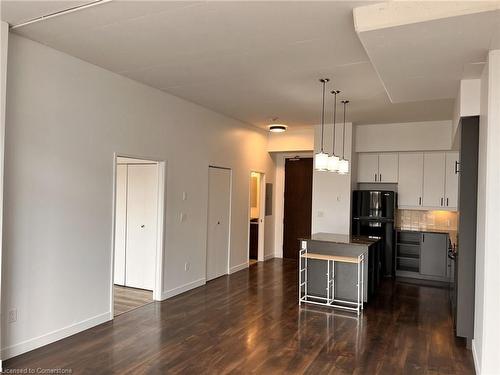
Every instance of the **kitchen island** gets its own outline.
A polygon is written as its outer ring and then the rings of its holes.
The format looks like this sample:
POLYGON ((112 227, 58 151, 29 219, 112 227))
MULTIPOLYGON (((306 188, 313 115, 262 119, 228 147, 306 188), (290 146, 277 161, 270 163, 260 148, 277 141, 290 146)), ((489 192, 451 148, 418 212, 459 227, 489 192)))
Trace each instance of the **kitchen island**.
POLYGON ((361 236, 353 236, 329 233, 316 233, 307 238, 300 238, 299 275, 299 303, 303 302, 323 305, 357 311, 359 313, 363 306, 363 302, 367 302, 374 292, 380 277, 380 239, 361 236))

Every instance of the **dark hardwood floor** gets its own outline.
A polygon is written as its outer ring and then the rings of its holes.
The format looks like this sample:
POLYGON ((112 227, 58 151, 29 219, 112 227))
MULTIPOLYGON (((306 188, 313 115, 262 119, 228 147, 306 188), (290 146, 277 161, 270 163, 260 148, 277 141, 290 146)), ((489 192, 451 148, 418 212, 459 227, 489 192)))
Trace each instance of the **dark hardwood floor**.
POLYGON ((472 358, 462 342, 454 339, 448 303, 448 292, 444 289, 401 282, 384 281, 378 296, 365 310, 361 318, 357 320, 354 315, 317 307, 299 307, 297 301, 297 274, 295 261, 273 259, 232 275, 219 278, 201 287, 161 303, 155 302, 121 315, 114 320, 63 340, 6 361, 5 368, 61 368, 72 369, 74 374, 157 374, 164 373, 201 374, 245 373, 268 374, 277 373, 392 374, 474 374, 472 358))

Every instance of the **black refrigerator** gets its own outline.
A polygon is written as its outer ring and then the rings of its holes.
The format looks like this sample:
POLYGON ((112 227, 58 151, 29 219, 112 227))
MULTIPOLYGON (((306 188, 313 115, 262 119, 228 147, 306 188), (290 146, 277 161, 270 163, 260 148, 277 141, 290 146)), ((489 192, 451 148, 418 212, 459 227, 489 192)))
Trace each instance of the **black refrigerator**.
POLYGON ((378 255, 379 261, 380 273, 386 277, 393 277, 395 274, 394 254, 395 234, 394 227, 395 215, 397 204, 397 196, 395 192, 391 191, 379 191, 353 190, 352 209, 352 236, 360 235, 381 238, 381 250, 378 255))

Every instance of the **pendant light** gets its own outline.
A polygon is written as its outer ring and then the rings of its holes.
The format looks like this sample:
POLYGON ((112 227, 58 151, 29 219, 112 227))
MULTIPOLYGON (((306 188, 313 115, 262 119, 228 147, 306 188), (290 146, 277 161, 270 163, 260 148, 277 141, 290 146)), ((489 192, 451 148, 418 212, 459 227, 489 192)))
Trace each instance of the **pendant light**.
POLYGON ((328 171, 333 172, 338 172, 339 166, 339 158, 335 153, 336 124, 336 116, 337 100, 337 96, 340 92, 340 90, 334 90, 330 93, 334 95, 333 119, 333 132, 332 153, 333 154, 328 157, 328 171))
POLYGON ((325 106, 325 90, 326 84, 330 80, 327 78, 323 78, 319 80, 322 84, 322 104, 321 127, 321 145, 320 152, 315 154, 315 169, 319 171, 326 171, 328 167, 328 154, 324 152, 324 145, 323 141, 324 137, 324 128, 325 106))
POLYGON ((339 162, 339 164, 338 173, 343 175, 348 173, 349 171, 349 163, 345 158, 345 138, 346 116, 346 107, 349 102, 348 100, 344 100, 342 101, 343 107, 343 141, 342 154, 342 158, 339 162))

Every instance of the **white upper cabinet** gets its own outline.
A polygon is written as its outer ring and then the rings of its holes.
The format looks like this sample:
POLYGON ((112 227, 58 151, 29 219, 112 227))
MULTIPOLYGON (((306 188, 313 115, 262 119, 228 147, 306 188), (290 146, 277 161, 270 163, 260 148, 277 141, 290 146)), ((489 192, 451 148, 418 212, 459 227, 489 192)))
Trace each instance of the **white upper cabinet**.
POLYGON ((380 153, 379 156, 379 181, 385 183, 398 183, 398 153, 380 153))
POLYGON ((433 151, 429 152, 372 153, 359 153, 357 173, 358 177, 358 183, 398 183, 398 204, 399 208, 416 209, 425 209, 456 210, 458 203, 458 176, 456 172, 456 165, 459 156, 458 152, 433 151))
POLYGON ((459 152, 447 152, 446 155, 445 178, 445 204, 446 208, 451 209, 456 209, 458 206, 458 177, 457 166, 459 159, 459 152))
POLYGON ((398 206, 403 208, 407 207, 408 208, 418 207, 422 206, 422 193, 423 171, 424 166, 423 157, 423 153, 399 153, 398 184, 398 206))
POLYGON ((379 170, 378 172, 379 164, 379 158, 378 154, 364 153, 360 153, 358 157, 358 164, 357 168, 358 178, 358 182, 370 183, 373 182, 378 182, 378 178, 379 170))
POLYGON ((444 195, 445 195, 445 152, 433 152, 431 153, 424 153, 424 167, 423 190, 423 206, 428 207, 444 207, 445 203, 444 195))
POLYGON ((379 182, 390 183, 398 183, 398 153, 360 153, 358 156, 358 182, 365 183, 379 182))

